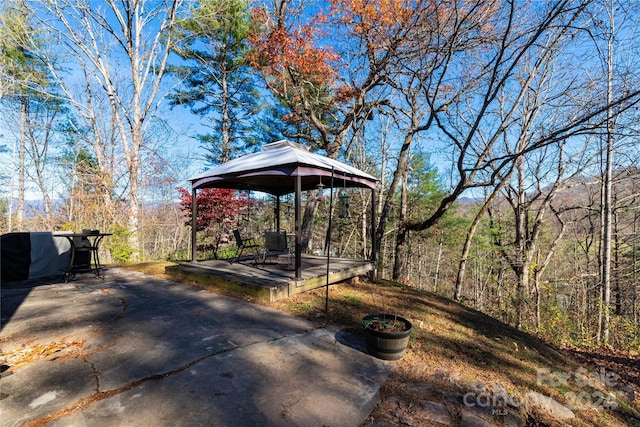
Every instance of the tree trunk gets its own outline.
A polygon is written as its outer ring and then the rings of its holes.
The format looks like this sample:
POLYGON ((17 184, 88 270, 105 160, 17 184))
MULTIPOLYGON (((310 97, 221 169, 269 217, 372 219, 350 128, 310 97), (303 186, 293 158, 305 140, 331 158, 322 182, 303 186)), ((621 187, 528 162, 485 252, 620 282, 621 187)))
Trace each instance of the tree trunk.
POLYGON ((227 76, 228 75, 226 70, 222 70, 221 91, 222 89, 221 100, 222 117, 221 124, 222 128, 221 131, 222 145, 220 163, 224 163, 231 160, 232 150, 230 126, 229 127, 230 120, 229 109, 230 97, 227 76))
POLYGON ((367 214, 367 207, 368 205, 363 198, 362 207, 362 212, 360 224, 360 231, 362 240, 361 245, 362 249, 361 254, 362 259, 370 259, 371 253, 370 255, 369 244, 371 237, 367 232, 369 224, 369 217, 367 214))
POLYGON ((129 216, 127 225, 129 234, 129 243, 135 252, 131 255, 134 260, 140 260, 144 259, 144 251, 140 237, 141 228, 140 227, 140 216, 139 193, 138 177, 140 169, 140 164, 137 149, 135 155, 131 156, 129 171, 130 180, 129 187, 130 188, 129 195, 130 198, 128 206, 129 210, 129 216))
POLYGON ((407 215, 407 189, 408 171, 405 169, 402 176, 401 193, 401 198, 400 202, 398 223, 399 225, 396 237, 395 253, 393 271, 392 276, 393 280, 407 280, 407 266, 408 252, 407 243, 408 231, 403 226, 405 220, 407 215))
POLYGON ((437 292, 439 281, 441 262, 442 257, 443 253, 443 249, 444 239, 443 235, 441 235, 439 240, 438 251, 434 276, 434 293, 438 293, 437 292))
POLYGON ((521 330, 523 316, 526 304, 526 296, 529 290, 529 278, 530 264, 527 252, 528 228, 528 218, 526 194, 524 187, 525 180, 523 166, 524 158, 517 159, 518 186, 518 190, 515 209, 515 248, 516 252, 514 262, 514 271, 516 274, 516 308, 517 328, 521 330))
MULTIPOLYGON (((606 122, 606 152, 603 188, 604 195, 603 200, 604 204, 603 209, 603 239, 602 262, 602 277, 603 296, 602 343, 607 346, 609 342, 610 324, 611 267, 612 215, 612 198, 614 127, 613 110, 609 107, 606 122)), ((607 41, 607 102, 610 106, 613 98, 613 46, 615 30, 614 26, 613 3, 612 1, 610 13, 610 32, 607 41)))
MULTIPOLYGON (((387 191, 384 201, 378 220, 378 225, 375 234, 376 247, 379 252, 375 259, 383 260, 383 258, 379 255, 382 248, 382 243, 386 228, 394 205, 395 193, 408 167, 410 150, 412 144, 413 134, 407 134, 404 140, 400 151, 397 165, 391 182, 387 191)), ((403 223, 397 228, 404 228, 403 223)))
POLYGON ((516 327, 521 330, 523 325, 523 320, 527 306, 527 298, 529 287, 529 276, 530 262, 523 260, 523 264, 515 269, 516 275, 517 277, 515 301, 516 317, 516 327))
POLYGON ((535 312, 536 332, 540 333, 541 327, 541 300, 540 281, 542 273, 536 269, 534 276, 534 281, 535 303, 535 312))
POLYGON ((21 108, 20 129, 18 155, 18 196, 16 214, 16 227, 17 231, 24 231, 25 203, 25 188, 26 136, 26 132, 28 101, 26 96, 21 96, 21 108))
POLYGON ((303 214, 301 230, 301 245, 303 252, 307 252, 311 249, 310 247, 313 224, 313 220, 317 211, 319 203, 318 204, 317 193, 314 189, 308 199, 304 209, 303 214))
MULTIPOLYGON (((614 266, 613 270, 614 278, 615 310, 616 315, 622 315, 622 297, 620 279, 620 243, 619 239, 620 231, 618 227, 618 214, 616 211, 613 216, 614 220, 613 227, 614 227, 613 236, 614 241, 613 248, 613 258, 614 266)), ((614 200, 614 206, 616 203, 614 198, 614 200)))

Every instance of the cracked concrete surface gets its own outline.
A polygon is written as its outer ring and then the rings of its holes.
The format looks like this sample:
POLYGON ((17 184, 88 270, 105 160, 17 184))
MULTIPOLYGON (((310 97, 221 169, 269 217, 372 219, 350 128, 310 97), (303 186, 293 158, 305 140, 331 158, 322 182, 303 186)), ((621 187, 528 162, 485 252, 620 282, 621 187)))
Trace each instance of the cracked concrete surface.
POLYGON ((105 281, 87 274, 68 284, 43 282, 2 287, 2 327, 0 342, 3 370, 0 382, 0 425, 101 426, 141 425, 274 426, 357 426, 365 419, 377 401, 377 391, 394 364, 369 357, 360 338, 332 328, 320 328, 314 323, 263 307, 141 274, 114 269, 109 271, 105 281))

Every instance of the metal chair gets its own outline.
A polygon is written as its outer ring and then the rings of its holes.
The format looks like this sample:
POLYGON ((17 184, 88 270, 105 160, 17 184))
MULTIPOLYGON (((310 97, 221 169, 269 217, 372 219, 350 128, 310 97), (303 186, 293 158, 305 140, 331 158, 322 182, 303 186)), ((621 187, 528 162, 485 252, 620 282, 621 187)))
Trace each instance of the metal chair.
POLYGON ((242 254, 245 249, 251 249, 253 252, 254 263, 257 264, 258 262, 259 253, 258 248, 261 246, 252 238, 243 239, 240 234, 239 230, 235 229, 233 232, 236 242, 237 247, 239 251, 238 255, 234 261, 231 261, 231 263, 238 262, 242 254))
POLYGON ((265 231, 265 248, 263 262, 263 266, 266 262, 267 258, 277 257, 283 255, 289 255, 290 253, 287 242, 287 233, 284 231, 265 231))

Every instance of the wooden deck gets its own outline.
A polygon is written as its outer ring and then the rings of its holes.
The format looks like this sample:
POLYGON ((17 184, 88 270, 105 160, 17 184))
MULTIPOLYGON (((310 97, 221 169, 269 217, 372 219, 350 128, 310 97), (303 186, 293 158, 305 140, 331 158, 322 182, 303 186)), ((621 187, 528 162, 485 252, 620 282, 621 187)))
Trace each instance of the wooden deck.
MULTIPOLYGON (((287 256, 282 256, 272 262, 254 264, 253 259, 245 259, 235 263, 224 260, 204 261, 185 263, 174 266, 166 267, 166 273, 177 278, 191 280, 208 285, 218 286, 240 292, 268 301, 273 301, 327 285, 327 258, 303 254, 302 259, 302 275, 301 280, 296 280, 294 271, 287 256)), ((330 258, 328 284, 334 284, 373 271, 374 265, 371 261, 338 258, 330 258)))

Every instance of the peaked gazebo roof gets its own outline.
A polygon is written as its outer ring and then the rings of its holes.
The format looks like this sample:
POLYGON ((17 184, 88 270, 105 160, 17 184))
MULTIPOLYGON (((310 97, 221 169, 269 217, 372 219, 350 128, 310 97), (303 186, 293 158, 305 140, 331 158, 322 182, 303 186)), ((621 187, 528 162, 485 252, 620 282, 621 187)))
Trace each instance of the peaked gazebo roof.
MULTIPOLYGON (((330 187, 333 176, 333 187, 354 187, 369 188, 371 192, 371 226, 373 231, 375 224, 375 194, 377 178, 341 162, 311 152, 305 147, 290 141, 283 140, 263 146, 260 152, 246 155, 210 169, 190 179, 192 183, 192 215, 197 216, 196 191, 203 188, 228 188, 260 191, 277 196, 277 209, 279 209, 279 196, 295 192, 295 280, 301 280, 301 223, 301 191, 316 189, 321 182, 324 187, 330 187)), ((196 229, 192 226, 192 262, 196 262, 196 229)), ((375 256, 375 240, 372 231, 371 254, 375 256)))
POLYGON ((315 189, 321 181, 325 187, 330 187, 330 181, 333 169, 334 182, 336 187, 362 187, 374 189, 378 180, 374 177, 349 165, 318 154, 311 153, 305 146, 289 141, 283 140, 263 146, 260 152, 249 154, 214 167, 190 179, 192 183, 192 189, 209 188, 229 188, 262 191, 270 194, 279 195, 293 193, 295 189, 295 181, 297 176, 301 176, 301 191, 315 189))

